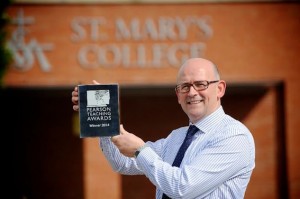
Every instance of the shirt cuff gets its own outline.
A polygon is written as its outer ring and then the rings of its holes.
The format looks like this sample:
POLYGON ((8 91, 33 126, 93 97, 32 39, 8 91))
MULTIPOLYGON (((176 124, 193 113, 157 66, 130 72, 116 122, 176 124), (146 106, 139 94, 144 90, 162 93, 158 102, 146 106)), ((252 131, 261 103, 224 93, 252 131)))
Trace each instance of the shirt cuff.
POLYGON ((143 148, 143 149, 139 154, 137 159, 136 157, 136 161, 139 167, 143 172, 145 175, 147 172, 147 170, 153 166, 155 161, 159 158, 160 158, 153 150, 153 149, 147 146, 143 148))

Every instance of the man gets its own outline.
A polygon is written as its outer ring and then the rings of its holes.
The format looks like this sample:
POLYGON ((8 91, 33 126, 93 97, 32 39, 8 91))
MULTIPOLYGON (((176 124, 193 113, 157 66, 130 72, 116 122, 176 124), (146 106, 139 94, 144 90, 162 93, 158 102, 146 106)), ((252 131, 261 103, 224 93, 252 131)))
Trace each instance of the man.
MULTIPOLYGON (((175 89, 179 103, 189 119, 189 126, 193 126, 195 130, 193 133, 187 132, 188 126, 179 128, 172 131, 168 137, 160 139, 155 142, 145 142, 140 138, 131 133, 127 132, 121 124, 120 129, 120 134, 111 138, 104 137, 99 141, 104 154, 114 170, 122 174, 133 175, 145 175, 156 187, 156 199, 175 198, 182 198, 186 199, 193 198, 208 198, 212 199, 221 198, 235 198, 239 199, 243 198, 253 170, 255 166, 255 147, 253 138, 249 130, 240 122, 225 114, 221 104, 221 98, 225 95, 226 85, 225 81, 221 79, 216 65, 208 60, 200 58, 193 58, 186 61, 179 70, 177 78, 177 85, 175 89), (185 143, 187 139, 191 140, 189 145, 185 143), (186 138, 187 136, 191 134, 190 138, 186 138), (182 151, 183 147, 187 151, 182 151)), ((72 94, 73 109, 78 111, 78 94, 76 86, 72 94)), ((144 128, 153 128, 150 125, 144 128)))

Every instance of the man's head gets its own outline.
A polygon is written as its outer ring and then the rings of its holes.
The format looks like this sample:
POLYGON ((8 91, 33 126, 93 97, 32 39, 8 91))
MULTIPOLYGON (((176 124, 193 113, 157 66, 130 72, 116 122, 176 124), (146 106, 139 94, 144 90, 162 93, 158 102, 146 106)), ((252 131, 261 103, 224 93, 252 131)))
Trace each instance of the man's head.
POLYGON ((191 122, 194 123, 198 121, 207 116, 216 110, 221 104, 221 97, 225 95, 226 84, 224 80, 220 80, 220 76, 216 65, 210 61, 202 58, 193 58, 188 60, 183 64, 179 70, 177 78, 177 83, 176 92, 178 99, 178 101, 181 106, 183 110, 188 116, 191 122), (193 86, 189 85, 193 83, 193 86), (206 85, 208 86, 206 89, 206 85))

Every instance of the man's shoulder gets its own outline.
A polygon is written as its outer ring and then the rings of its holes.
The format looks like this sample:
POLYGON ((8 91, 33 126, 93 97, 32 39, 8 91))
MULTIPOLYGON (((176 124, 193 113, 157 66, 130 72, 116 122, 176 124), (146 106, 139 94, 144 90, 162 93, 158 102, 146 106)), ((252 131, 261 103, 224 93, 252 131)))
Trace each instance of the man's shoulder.
POLYGON ((222 128, 225 128, 227 130, 232 130, 236 129, 244 132, 250 132, 250 131, 246 125, 242 122, 236 119, 231 116, 226 114, 221 123, 222 124, 222 128))

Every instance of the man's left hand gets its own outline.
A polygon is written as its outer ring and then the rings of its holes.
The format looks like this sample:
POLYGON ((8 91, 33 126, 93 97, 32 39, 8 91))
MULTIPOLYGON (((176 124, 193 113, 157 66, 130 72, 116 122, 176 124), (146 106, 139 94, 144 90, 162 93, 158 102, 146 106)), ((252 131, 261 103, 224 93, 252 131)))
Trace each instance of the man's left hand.
POLYGON ((120 135, 113 136, 111 139, 112 141, 117 147, 122 154, 128 157, 134 157, 136 150, 143 146, 145 143, 142 139, 138 137, 133 134, 126 131, 123 127, 123 125, 120 125, 120 135))

